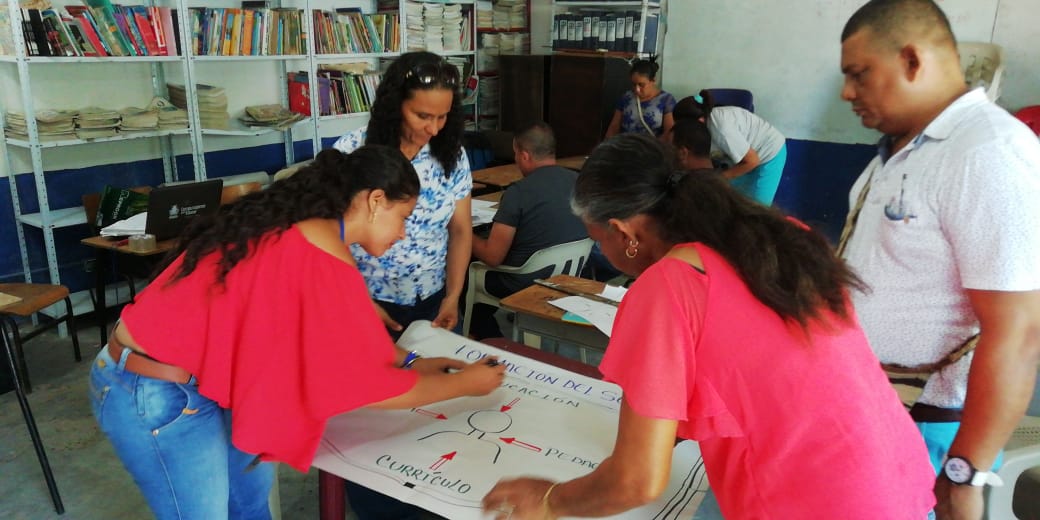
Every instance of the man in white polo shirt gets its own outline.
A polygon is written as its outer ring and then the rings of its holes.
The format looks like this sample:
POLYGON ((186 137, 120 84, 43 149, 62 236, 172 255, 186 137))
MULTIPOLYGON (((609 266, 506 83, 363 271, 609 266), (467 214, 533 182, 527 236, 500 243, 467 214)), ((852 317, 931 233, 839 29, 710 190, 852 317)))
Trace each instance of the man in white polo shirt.
POLYGON ((988 100, 982 90, 966 88, 950 23, 932 0, 874 0, 859 8, 843 30, 841 65, 845 78, 842 95, 865 126, 883 132, 878 155, 865 169, 850 193, 850 215, 839 251, 870 287, 870 292, 852 294, 855 308, 872 346, 883 364, 932 372, 911 411, 923 434, 939 476, 935 486, 938 518, 980 518, 983 510, 982 484, 994 481, 988 472, 1029 404, 1040 358, 1040 144, 1030 130, 988 100), (957 359, 967 341, 978 333, 974 350, 957 359))

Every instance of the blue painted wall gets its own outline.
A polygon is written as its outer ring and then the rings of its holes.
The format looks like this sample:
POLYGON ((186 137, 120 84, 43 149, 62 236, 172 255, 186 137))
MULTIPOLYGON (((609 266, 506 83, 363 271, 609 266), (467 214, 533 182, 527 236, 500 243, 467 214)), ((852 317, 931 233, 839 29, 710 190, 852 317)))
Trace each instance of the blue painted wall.
MULTIPOLYGON (((836 242, 848 208, 848 189, 875 153, 874 146, 842 144, 788 139, 788 160, 775 202, 778 207, 804 221, 836 242)), ((80 197, 84 193, 99 192, 107 185, 123 187, 160 184, 163 180, 161 160, 136 162, 47 172, 48 195, 51 207, 56 209, 81 205, 80 197)), ((284 166, 284 152, 281 143, 252 148, 206 153, 207 169, 211 178, 257 171, 275 172, 284 166)), ((93 279, 84 269, 84 261, 93 258, 93 252, 78 242, 89 234, 86 225, 57 229, 55 235, 62 281, 74 291, 91 288, 93 279)), ((22 281, 22 268, 9 189, 3 188, 0 194, 0 281, 22 281)), ((25 230, 34 280, 47 280, 42 231, 26 226, 25 230)), ((34 181, 30 174, 16 175, 23 212, 30 213, 38 210, 34 181)), ((179 179, 185 180, 193 177, 191 157, 177 156, 179 179)), ((296 159, 302 160, 312 156, 310 141, 299 141, 294 146, 296 159)), ((331 146, 335 138, 323 139, 323 146, 331 146)))

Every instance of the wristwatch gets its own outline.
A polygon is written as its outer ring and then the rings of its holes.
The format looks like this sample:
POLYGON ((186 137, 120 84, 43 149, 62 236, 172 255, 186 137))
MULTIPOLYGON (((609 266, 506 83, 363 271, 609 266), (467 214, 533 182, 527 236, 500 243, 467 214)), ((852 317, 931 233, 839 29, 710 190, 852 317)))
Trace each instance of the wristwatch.
POLYGON ((985 471, 981 471, 974 467, 967 459, 957 456, 951 456, 946 459, 942 467, 942 474, 953 483, 959 485, 982 486, 987 484, 998 487, 1003 485, 1003 481, 995 472, 985 471))

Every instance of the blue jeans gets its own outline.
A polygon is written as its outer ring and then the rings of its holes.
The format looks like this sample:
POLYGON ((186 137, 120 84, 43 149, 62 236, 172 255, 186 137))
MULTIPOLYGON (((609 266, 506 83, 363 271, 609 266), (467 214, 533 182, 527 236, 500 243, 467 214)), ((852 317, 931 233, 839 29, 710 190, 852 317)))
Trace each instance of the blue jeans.
POLYGON ((161 520, 270 519, 268 499, 274 476, 274 467, 268 462, 249 467, 254 457, 235 448, 230 442, 230 412, 198 393, 194 378, 185 385, 136 375, 124 369, 129 350, 124 350, 120 359, 115 361, 104 347, 94 361, 89 378, 90 398, 95 417, 157 518, 161 520))

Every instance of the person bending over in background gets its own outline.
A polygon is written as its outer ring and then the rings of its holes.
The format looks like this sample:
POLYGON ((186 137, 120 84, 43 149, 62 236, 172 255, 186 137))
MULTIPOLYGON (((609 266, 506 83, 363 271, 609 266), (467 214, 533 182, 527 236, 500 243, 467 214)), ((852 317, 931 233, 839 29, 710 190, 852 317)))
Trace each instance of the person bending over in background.
POLYGON ((744 108, 732 106, 715 107, 710 91, 705 88, 698 95, 684 98, 678 103, 675 117, 679 119, 688 118, 699 119, 707 125, 711 137, 713 152, 719 152, 733 165, 722 172, 737 190, 765 205, 771 205, 783 173, 787 155, 785 138, 778 130, 765 120, 744 108))
POLYGON ((625 93, 618 102, 613 116, 604 137, 608 138, 621 133, 642 133, 656 137, 661 137, 669 132, 673 124, 672 111, 676 103, 673 95, 658 88, 656 78, 659 68, 655 56, 645 60, 638 60, 631 65, 630 76, 632 90, 625 93))
POLYGON ((414 363, 412 372, 400 369, 407 353, 395 348, 374 309, 347 246, 355 243, 377 257, 402 237, 420 187, 415 171, 396 149, 367 146, 348 156, 332 149, 321 152, 314 162, 292 177, 222 208, 216 216, 193 221, 168 258, 168 267, 124 309, 107 346, 101 350, 91 368, 89 387, 94 416, 158 519, 269 518, 268 499, 274 468, 260 460, 285 462, 300 471, 308 471, 328 418, 358 407, 407 408, 464 395, 483 395, 495 389, 504 377, 501 370, 439 358, 414 363), (451 375, 443 372, 447 367, 462 370, 451 375))
MULTIPOLYGON (((531 125, 516 135, 513 143, 514 159, 524 178, 508 187, 502 196, 488 238, 474 237, 473 256, 492 267, 501 265, 520 266, 535 252, 553 246, 586 238, 588 235, 581 221, 570 210, 570 199, 578 172, 556 165, 555 138, 552 129, 543 121, 531 125)), ((528 287, 535 279, 546 277, 546 272, 516 275, 489 271, 486 276, 485 287, 490 294, 502 298, 528 287)), ((477 338, 502 336, 494 320, 489 306, 479 304, 474 307, 471 330, 477 338)))
POLYGON ((932 506, 932 474, 924 444, 867 344, 848 299, 848 288, 862 285, 821 236, 778 212, 739 195, 714 172, 680 170, 668 145, 642 135, 621 135, 598 146, 585 164, 575 186, 574 207, 614 265, 637 278, 622 301, 606 353, 599 367, 606 379, 619 384, 623 392, 616 443, 612 454, 586 476, 558 483, 532 477, 501 481, 482 499, 485 511, 511 511, 511 520, 613 515, 652 501, 666 489, 675 438, 698 440, 709 480, 726 518, 925 519, 932 506))
POLYGON ((707 127, 703 122, 697 119, 686 118, 677 121, 672 132, 672 143, 676 151, 678 160, 681 166, 688 170, 715 170, 710 156, 711 148, 711 137, 707 127))

